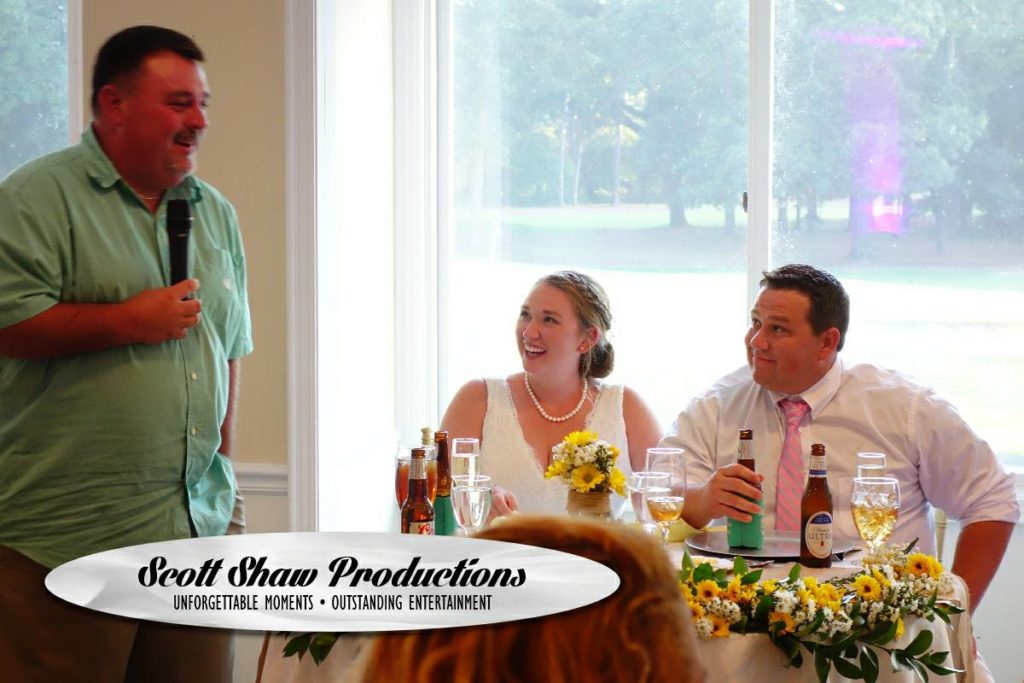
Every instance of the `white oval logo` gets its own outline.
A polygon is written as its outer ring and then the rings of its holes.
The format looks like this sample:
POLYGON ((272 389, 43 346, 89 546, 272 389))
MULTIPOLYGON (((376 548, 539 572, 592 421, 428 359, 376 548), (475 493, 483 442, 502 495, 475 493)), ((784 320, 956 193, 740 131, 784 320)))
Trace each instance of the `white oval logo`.
POLYGON ((373 533, 308 532, 240 535, 179 540, 128 547, 79 558, 54 569, 46 576, 46 588, 59 597, 86 608, 127 617, 198 626, 273 631, 383 631, 476 625, 536 617, 566 611, 598 601, 616 591, 620 579, 611 569, 591 560, 553 550, 490 540, 373 533))

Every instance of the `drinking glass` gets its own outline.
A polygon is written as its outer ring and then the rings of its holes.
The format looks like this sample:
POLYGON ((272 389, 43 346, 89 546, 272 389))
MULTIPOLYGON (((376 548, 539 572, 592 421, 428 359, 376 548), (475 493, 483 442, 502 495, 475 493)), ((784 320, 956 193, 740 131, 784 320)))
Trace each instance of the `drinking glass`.
POLYGON ((865 542, 871 552, 888 539, 894 529, 900 505, 900 491, 898 479, 889 477, 859 477, 854 479, 851 495, 851 509, 859 535, 865 542))
POLYGON ((452 476, 475 476, 479 473, 478 464, 480 449, 479 438, 466 438, 460 437, 452 440, 450 454, 450 464, 452 476))
POLYGON ((859 452, 857 455, 857 477, 884 477, 886 473, 886 469, 885 454, 876 452, 859 452))
MULTIPOLYGON (((408 483, 411 455, 411 447, 405 446, 399 448, 396 458, 395 481, 395 493, 400 509, 408 496, 408 483)), ((426 450, 427 484, 428 496, 432 504, 435 500, 437 488, 437 475, 436 452, 433 446, 423 446, 426 450)))
POLYGON ((668 490, 670 482, 670 474, 663 472, 657 472, 642 471, 632 473, 627 484, 627 489, 636 519, 646 533, 652 533, 657 529, 647 507, 646 490, 651 488, 668 490))
POLYGON ((492 500, 492 483, 490 477, 483 475, 455 475, 452 479, 452 488, 451 499, 456 522, 462 531, 462 535, 467 536, 473 534, 484 526, 490 511, 492 500))
POLYGON ((683 509, 686 489, 686 466, 684 449, 679 448, 652 448, 647 450, 645 471, 668 474, 668 481, 661 480, 661 485, 649 485, 645 490, 647 508, 652 518, 656 523, 661 533, 663 545, 667 545, 669 532, 672 523, 681 518, 683 509))

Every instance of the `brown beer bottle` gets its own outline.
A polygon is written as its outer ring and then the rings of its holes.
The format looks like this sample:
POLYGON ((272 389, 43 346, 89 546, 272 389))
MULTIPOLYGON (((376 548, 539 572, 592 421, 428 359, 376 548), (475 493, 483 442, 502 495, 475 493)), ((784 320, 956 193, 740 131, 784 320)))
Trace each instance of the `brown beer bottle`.
POLYGON ((408 497, 402 507, 401 514, 401 533, 425 535, 434 535, 434 509, 428 497, 426 463, 426 447, 413 447, 411 451, 408 497))
POLYGON ((833 500, 828 486, 824 444, 813 444, 811 450, 808 481, 801 500, 801 518, 800 563, 806 567, 821 568, 831 567, 833 542, 833 500))

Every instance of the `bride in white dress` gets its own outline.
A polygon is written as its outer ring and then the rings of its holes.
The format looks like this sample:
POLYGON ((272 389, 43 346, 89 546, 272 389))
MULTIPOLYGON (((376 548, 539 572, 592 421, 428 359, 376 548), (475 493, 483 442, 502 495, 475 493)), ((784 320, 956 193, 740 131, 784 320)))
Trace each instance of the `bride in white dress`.
MULTIPOLYGON (((551 461, 551 451, 570 431, 589 430, 622 450, 617 465, 625 475, 642 468, 647 448, 656 446, 661 434, 652 412, 633 389, 600 381, 613 370, 614 352, 606 336, 612 324, 608 299, 601 285, 585 274, 565 270, 539 279, 522 305, 515 330, 523 371, 505 378, 475 379, 462 386, 450 404, 441 423, 452 437, 475 437, 481 440, 480 470, 495 481, 494 512, 501 515, 513 511, 556 515, 564 510, 567 489, 560 481, 542 476, 551 461)), ((613 510, 622 504, 621 498, 613 497, 613 510)))

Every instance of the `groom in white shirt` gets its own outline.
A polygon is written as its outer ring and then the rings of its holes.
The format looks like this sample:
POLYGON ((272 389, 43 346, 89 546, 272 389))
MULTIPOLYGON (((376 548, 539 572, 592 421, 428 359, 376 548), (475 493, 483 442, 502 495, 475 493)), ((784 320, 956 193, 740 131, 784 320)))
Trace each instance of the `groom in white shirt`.
POLYGON ((722 515, 748 522, 759 507, 743 497, 763 500, 763 528, 792 528, 787 490, 793 490, 793 477, 805 477, 811 443, 825 444, 829 485, 833 496, 836 534, 856 538, 849 502, 858 451, 885 452, 887 474, 900 480, 902 508, 890 542, 905 543, 917 538, 923 551, 934 552, 933 505, 963 524, 951 570, 963 578, 971 593, 972 610, 977 606, 1001 561, 1019 513, 1013 479, 1001 467, 989 446, 970 429, 951 404, 897 372, 865 364, 845 366, 838 355, 844 344, 849 318, 849 299, 842 285, 829 273, 807 265, 790 264, 764 274, 745 340, 748 366, 725 377, 691 402, 678 418, 673 431, 661 444, 686 448, 690 483, 683 517, 697 528, 722 515), (739 429, 753 429, 757 474, 735 463, 739 429), (786 438, 791 460, 780 464, 786 438), (779 497, 781 515, 775 515, 779 497))

